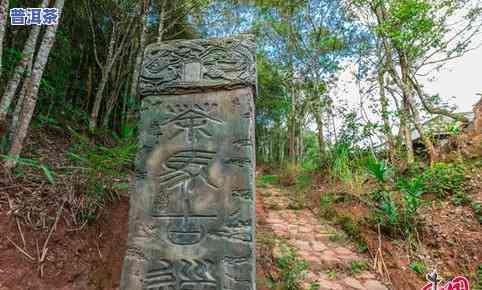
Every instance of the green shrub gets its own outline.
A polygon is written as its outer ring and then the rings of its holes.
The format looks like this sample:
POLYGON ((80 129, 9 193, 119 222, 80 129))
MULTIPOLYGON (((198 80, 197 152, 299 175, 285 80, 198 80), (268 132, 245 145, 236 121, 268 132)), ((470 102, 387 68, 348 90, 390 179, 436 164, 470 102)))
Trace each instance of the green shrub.
POLYGON ((280 271, 280 281, 274 281, 276 289, 291 290, 297 290, 301 289, 301 283, 304 278, 309 265, 305 260, 300 259, 296 251, 285 243, 281 243, 280 247, 280 251, 281 256, 276 259, 276 263, 279 271, 280 271))
POLYGON ((402 195, 402 200, 397 201, 392 197, 392 193, 388 192, 384 192, 379 202, 378 207, 375 211, 375 219, 377 223, 381 225, 382 228, 392 234, 400 234, 404 235, 409 234, 419 225, 418 216, 418 209, 425 203, 420 197, 422 194, 420 183, 413 180, 409 182, 405 181, 398 184, 401 189, 402 195))
POLYGON ((332 193, 327 192, 327 193, 322 194, 320 198, 320 215, 325 218, 330 220, 335 217, 336 213, 333 207, 334 201, 335 203, 335 195, 332 193))
POLYGON ((300 175, 296 177, 295 190, 298 191, 305 191, 310 190, 313 184, 313 178, 311 175, 301 174, 300 175))
MULTIPOLYGON (((49 167, 43 164, 36 160, 28 158, 24 158, 18 157, 17 159, 16 157, 17 166, 15 169, 15 174, 16 172, 17 176, 22 175, 23 175, 22 171, 24 167, 28 167, 37 169, 41 171, 45 176, 48 181, 52 184, 56 183, 55 182, 54 178, 55 174, 49 167)), ((11 160, 15 159, 10 156, 4 155, 0 155, 0 159, 5 160, 11 160)))
POLYGON ((258 177, 256 180, 256 185, 259 187, 267 187, 267 185, 272 184, 277 184, 279 181, 278 176, 272 175, 265 175, 258 177))
POLYGON ((390 192, 384 192, 384 193, 380 201, 379 206, 375 211, 375 216, 376 222, 382 226, 382 227, 392 231, 400 226, 401 222, 400 212, 401 210, 399 206, 392 198, 390 192))
POLYGON ((363 240, 359 240, 361 241, 358 241, 356 245, 357 249, 357 252, 362 253, 366 253, 369 249, 368 244, 363 240))
POLYGON ((332 159, 331 176, 336 179, 338 179, 345 183, 349 183, 353 181, 353 176, 350 164, 351 157, 350 156, 350 150, 349 145, 342 143, 336 143, 331 153, 332 159))
POLYGON ((343 230, 351 239, 356 241, 361 239, 361 232, 358 223, 353 220, 350 216, 339 216, 336 221, 337 224, 340 225, 343 230))
POLYGON ((482 289, 482 264, 479 264, 476 270, 475 285, 473 285, 474 287, 474 289, 482 289))
POLYGON ((287 164, 283 165, 282 169, 279 175, 279 183, 283 186, 291 186, 296 184, 296 180, 300 173, 300 169, 297 164, 291 163, 285 163, 287 164))
POLYGON ((397 187, 402 193, 420 196, 422 195, 426 187, 421 177, 415 177, 408 179, 402 177, 398 179, 397 186, 397 187))
POLYGON ((367 262, 365 261, 354 261, 350 263, 350 272, 354 275, 359 274, 369 269, 369 266, 367 262))
POLYGON ((453 195, 451 199, 454 205, 459 206, 465 205, 469 205, 472 201, 472 199, 467 193, 462 191, 463 192, 458 192, 453 195))
POLYGON ((473 202, 471 206, 472 206, 472 210, 473 209, 477 219, 478 219, 479 223, 482 224, 482 204, 478 202, 473 202))
POLYGON ((83 169, 87 180, 86 180, 83 194, 80 199, 79 215, 82 222, 94 220, 97 216, 98 210, 104 207, 108 201, 112 200, 118 197, 118 193, 117 189, 126 187, 126 182, 129 172, 133 170, 135 155, 137 150, 137 146, 134 140, 126 140, 117 144, 116 146, 108 147, 102 145, 96 144, 87 137, 70 129, 70 132, 74 140, 74 145, 69 148, 67 155, 77 166, 83 169))
POLYGON ((133 169, 134 161, 137 150, 137 143, 133 140, 127 140, 117 143, 116 146, 109 147, 97 144, 96 144, 83 135, 71 130, 71 133, 75 142, 73 146, 68 150, 67 156, 73 161, 84 167, 112 176, 121 177, 126 176, 126 169, 133 169))
POLYGON ((418 274, 423 275, 428 271, 426 266, 424 262, 422 261, 415 261, 409 265, 410 269, 411 269, 418 274))
POLYGON ((387 182, 392 176, 393 172, 391 169, 384 160, 379 161, 373 158, 369 158, 366 162, 366 168, 369 174, 373 177, 381 184, 383 184, 387 182))
POLYGON ((436 163, 430 168, 425 171, 422 176, 422 180, 426 186, 425 192, 435 194, 439 198, 445 198, 450 195, 460 192, 465 192, 463 185, 465 178, 465 169, 462 165, 453 163, 436 163))
POLYGON ((399 180, 398 186, 403 195, 403 207, 404 227, 409 230, 413 226, 417 224, 416 218, 418 209, 423 205, 423 201, 421 198, 425 186, 420 179, 416 177, 409 180, 403 179, 399 180))

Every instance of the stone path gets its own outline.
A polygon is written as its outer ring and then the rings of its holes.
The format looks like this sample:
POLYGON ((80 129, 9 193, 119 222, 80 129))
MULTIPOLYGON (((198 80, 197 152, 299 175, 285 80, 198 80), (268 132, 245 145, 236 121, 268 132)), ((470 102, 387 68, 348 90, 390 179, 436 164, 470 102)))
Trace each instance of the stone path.
MULTIPOLYGON (((376 274, 369 271, 370 262, 365 256, 358 254, 354 248, 347 243, 340 244, 339 237, 343 235, 335 228, 328 225, 323 225, 309 209, 293 210, 288 209, 289 201, 286 197, 278 188, 269 185, 264 188, 257 188, 258 194, 263 199, 267 213, 266 222, 276 235, 286 241, 291 246, 295 248, 301 258, 309 262, 310 266, 303 285, 303 289, 338 290, 389 290, 378 278, 376 274), (319 284, 319 288, 310 286, 314 284, 319 284)), ((280 250, 275 248, 274 251, 275 257, 280 250)))

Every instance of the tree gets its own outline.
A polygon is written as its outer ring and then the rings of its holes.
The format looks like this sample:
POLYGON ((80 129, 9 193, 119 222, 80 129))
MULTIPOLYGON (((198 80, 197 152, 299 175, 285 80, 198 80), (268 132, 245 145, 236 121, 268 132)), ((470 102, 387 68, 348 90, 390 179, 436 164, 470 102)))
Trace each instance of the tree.
POLYGON ((261 46, 266 50, 266 54, 284 66, 285 77, 283 83, 291 99, 291 109, 288 114, 287 128, 288 126, 289 155, 293 162, 297 162, 296 158, 303 149, 303 129, 310 113, 317 123, 320 154, 324 153, 324 124, 323 120, 328 102, 327 85, 340 68, 339 63, 341 59, 349 57, 354 53, 354 49, 360 41, 361 35, 356 25, 346 25, 350 20, 344 12, 343 6, 337 1, 308 0, 310 1, 290 1, 286 2, 268 1, 259 3, 261 12, 256 27, 260 36, 266 43, 261 42, 261 46))
POLYGON ((7 21, 7 16, 9 4, 9 0, 2 0, 2 3, 0 3, 0 81, 2 76, 3 70, 2 60, 3 56, 3 45, 6 27, 7 21))
POLYGON ((427 95, 420 84, 420 74, 424 69, 435 66, 440 67, 449 60, 460 56, 469 50, 472 38, 481 28, 480 15, 482 11, 480 5, 471 9, 465 9, 466 1, 393 0, 389 1, 371 0, 357 0, 352 3, 362 9, 358 14, 369 13, 368 25, 377 39, 382 51, 378 57, 379 85, 384 87, 380 91, 383 95, 386 88, 394 98, 400 98, 400 135, 404 137, 404 141, 407 151, 407 162, 414 162, 410 129, 412 124, 419 133, 426 147, 432 162, 438 158, 437 148, 423 127, 423 113, 444 115, 464 122, 468 121, 462 115, 456 114, 437 103, 436 99, 427 95), (455 29, 449 29, 454 18, 465 12, 455 29), (385 73, 389 76, 389 81, 380 82, 385 73))
POLYGON ((130 97, 135 97, 137 93, 138 83, 142 61, 143 54, 145 49, 147 39, 148 27, 148 13, 150 2, 150 0, 144 0, 142 3, 140 17, 141 21, 141 25, 139 37, 139 44, 137 53, 135 59, 134 67, 132 77, 132 82, 130 92, 130 97))
MULTIPOLYGON (((89 129, 92 130, 96 129, 101 106, 104 96, 104 91, 108 81, 112 69, 125 47, 127 39, 131 38, 132 27, 134 22, 134 18, 127 15, 132 9, 132 4, 122 5, 125 2, 119 3, 116 1, 108 1, 110 2, 99 4, 105 9, 110 9, 112 14, 109 18, 110 34, 110 38, 108 42, 107 51, 104 57, 105 61, 102 62, 98 52, 97 41, 97 34, 98 26, 94 21, 94 16, 91 5, 86 5, 92 37, 95 61, 101 72, 101 78, 95 97, 94 103, 91 112, 89 123, 89 129)), ((102 27, 98 30, 103 31, 102 27)), ((91 3, 89 0, 87 4, 91 3)))
MULTIPOLYGON (((26 79, 30 77, 34 54, 41 28, 39 25, 33 25, 31 29, 28 37, 23 48, 21 60, 17 64, 13 73, 7 85, 0 103, 0 126, 4 128, 0 132, 6 132, 6 118, 12 101, 20 83, 25 74, 27 74, 26 79)), ((21 108, 24 97, 26 82, 24 81, 23 87, 17 99, 18 107, 21 108)), ((43 0, 39 8, 44 8, 48 6, 48 0, 43 0)))
MULTIPOLYGON (((37 101, 39 88, 43 73, 48 60, 50 51, 55 41, 58 25, 52 25, 47 27, 37 54, 35 62, 32 69, 32 74, 26 81, 25 100, 22 109, 19 125, 14 133, 11 147, 9 153, 10 159, 6 161, 6 168, 12 168, 16 165, 17 159, 22 151, 24 139, 27 135, 28 130, 34 111, 37 101)), ((59 18, 62 14, 65 0, 56 0, 54 7, 58 9, 59 18)))

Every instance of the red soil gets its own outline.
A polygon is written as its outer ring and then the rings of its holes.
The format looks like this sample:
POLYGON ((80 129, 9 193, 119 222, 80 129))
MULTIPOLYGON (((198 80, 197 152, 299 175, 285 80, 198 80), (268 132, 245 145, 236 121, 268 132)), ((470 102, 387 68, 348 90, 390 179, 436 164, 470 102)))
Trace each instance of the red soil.
MULTIPOLYGON (((123 257, 126 249, 128 214, 128 198, 122 198, 109 207, 105 209, 98 221, 81 231, 69 231, 61 219, 47 246, 48 250, 43 268, 43 278, 40 277, 39 264, 35 261, 31 261, 14 246, 7 238, 8 237, 18 245, 23 245, 14 218, 8 215, 8 210, 3 204, 0 210, 0 253, 0 290, 45 290, 60 289, 64 290, 95 289, 116 289, 119 284, 123 257)), ((44 242, 47 236, 45 232, 30 230, 23 226, 23 231, 27 244, 26 248, 30 255, 37 259, 36 240, 41 251, 44 242)))

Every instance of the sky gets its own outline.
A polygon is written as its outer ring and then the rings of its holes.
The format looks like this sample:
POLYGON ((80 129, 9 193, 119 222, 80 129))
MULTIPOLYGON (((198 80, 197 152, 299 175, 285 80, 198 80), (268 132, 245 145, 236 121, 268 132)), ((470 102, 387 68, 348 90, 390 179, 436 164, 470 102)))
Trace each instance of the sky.
MULTIPOLYGON (((439 77, 433 82, 426 81, 425 85, 427 92, 434 93, 438 93, 442 96, 445 96, 446 100, 453 97, 453 103, 457 105, 459 112, 467 112, 472 110, 472 106, 482 97, 477 95, 477 93, 482 94, 482 46, 480 46, 475 50, 469 52, 460 58, 452 61, 448 65, 444 70, 440 72, 439 77)), ((482 35, 479 35, 475 42, 482 44, 482 35)))

